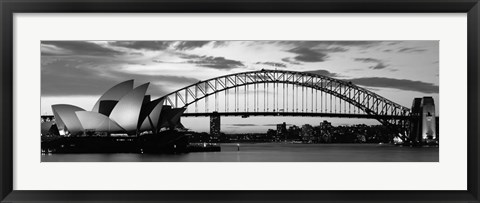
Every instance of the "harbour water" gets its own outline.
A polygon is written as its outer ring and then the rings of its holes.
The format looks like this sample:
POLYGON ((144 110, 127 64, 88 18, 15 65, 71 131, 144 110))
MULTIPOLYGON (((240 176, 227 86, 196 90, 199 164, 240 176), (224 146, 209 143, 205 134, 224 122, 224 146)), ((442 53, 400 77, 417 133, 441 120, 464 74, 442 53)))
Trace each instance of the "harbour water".
POLYGON ((100 154, 46 154, 41 157, 41 162, 439 162, 439 147, 416 147, 396 146, 388 144, 303 144, 281 143, 242 143, 237 146, 237 143, 227 143, 225 144, 220 144, 222 152, 196 152, 181 154, 148 154, 126 153, 100 154))

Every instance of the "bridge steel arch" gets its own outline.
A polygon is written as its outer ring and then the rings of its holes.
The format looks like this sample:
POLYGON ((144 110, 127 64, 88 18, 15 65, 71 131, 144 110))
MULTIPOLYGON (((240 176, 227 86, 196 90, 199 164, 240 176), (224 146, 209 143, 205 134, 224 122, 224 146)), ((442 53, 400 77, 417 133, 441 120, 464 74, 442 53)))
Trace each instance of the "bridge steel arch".
POLYGON ((398 104, 375 93, 350 82, 312 73, 280 70, 260 70, 226 75, 198 82, 189 86, 180 89, 164 96, 165 101, 165 105, 170 105, 177 108, 186 107, 210 96, 226 90, 242 86, 261 83, 280 83, 297 85, 315 89, 332 95, 356 107, 375 118, 384 125, 391 126, 403 125, 407 122, 397 119, 391 119, 390 116, 408 118, 410 115, 410 109, 398 104))

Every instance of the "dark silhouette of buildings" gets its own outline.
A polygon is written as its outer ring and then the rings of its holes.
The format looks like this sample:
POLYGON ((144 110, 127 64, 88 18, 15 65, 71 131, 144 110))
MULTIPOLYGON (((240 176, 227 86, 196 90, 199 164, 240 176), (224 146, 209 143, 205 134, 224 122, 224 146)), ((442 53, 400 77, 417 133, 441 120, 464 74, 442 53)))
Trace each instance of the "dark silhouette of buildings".
POLYGON ((318 136, 315 136, 314 128, 310 125, 308 124, 304 124, 301 129, 301 133, 302 141, 306 143, 316 143, 318 140, 318 136))
POLYGON ((284 122, 281 124, 277 124, 277 129, 276 133, 275 138, 276 141, 285 140, 286 140, 287 132, 286 123, 284 122))
POLYGON ((215 111, 210 117, 210 135, 218 137, 219 135, 220 137, 220 126, 221 124, 220 119, 220 115, 219 117, 218 112, 215 111))

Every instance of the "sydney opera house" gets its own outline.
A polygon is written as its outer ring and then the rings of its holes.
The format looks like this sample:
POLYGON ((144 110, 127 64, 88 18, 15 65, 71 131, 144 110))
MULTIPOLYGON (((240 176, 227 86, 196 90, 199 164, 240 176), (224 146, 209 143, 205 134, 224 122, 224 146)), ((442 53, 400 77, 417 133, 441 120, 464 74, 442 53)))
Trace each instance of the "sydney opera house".
POLYGON ((139 135, 143 133, 154 134, 159 133, 162 129, 180 126, 180 118, 186 108, 172 108, 164 104, 164 99, 162 98, 151 100, 150 95, 145 95, 148 87, 150 83, 146 83, 134 88, 134 80, 129 80, 113 86, 101 96, 90 111, 81 108, 73 105, 63 104, 52 105, 52 108, 58 133, 62 136, 72 137, 90 135, 139 135))

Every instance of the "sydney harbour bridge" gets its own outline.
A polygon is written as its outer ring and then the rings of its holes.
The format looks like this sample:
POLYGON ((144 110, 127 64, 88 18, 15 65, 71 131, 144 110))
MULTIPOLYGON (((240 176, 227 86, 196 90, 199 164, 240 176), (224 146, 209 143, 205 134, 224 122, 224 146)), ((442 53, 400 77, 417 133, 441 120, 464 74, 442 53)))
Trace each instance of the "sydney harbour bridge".
MULTIPOLYGON (((252 116, 282 116, 305 117, 331 117, 375 119, 387 127, 399 138, 405 141, 423 142, 426 138, 432 140, 437 139, 435 109, 432 97, 413 98, 412 110, 379 95, 365 88, 358 86, 347 80, 341 80, 326 76, 312 73, 282 70, 263 70, 230 74, 198 82, 170 93, 156 100, 162 102, 164 107, 186 109, 181 117, 210 117, 210 130, 215 124, 216 132, 220 132, 220 118, 224 116, 240 116, 244 118, 252 116), (216 120, 216 124, 211 122, 216 120)), ((51 120, 54 116, 42 116, 42 120, 51 120)), ((133 80, 129 81, 133 85, 133 80)))
POLYGON ((234 116, 248 117, 253 116, 282 116, 363 118, 376 119, 382 124, 397 132, 402 139, 406 139, 409 133, 412 117, 417 116, 408 108, 398 104, 371 91, 350 82, 312 73, 281 70, 263 70, 226 75, 198 82, 175 91, 163 97, 165 104, 177 108, 188 108, 182 116, 187 117, 211 116, 209 117, 234 116))

